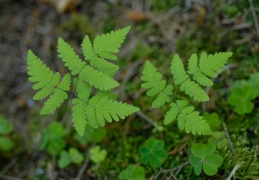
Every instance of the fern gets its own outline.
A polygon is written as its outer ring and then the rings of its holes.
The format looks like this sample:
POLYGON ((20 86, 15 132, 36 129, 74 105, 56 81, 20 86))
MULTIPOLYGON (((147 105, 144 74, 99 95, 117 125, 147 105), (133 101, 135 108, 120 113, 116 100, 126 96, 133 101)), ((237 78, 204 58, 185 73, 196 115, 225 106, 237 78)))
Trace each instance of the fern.
POLYGON ((36 83, 33 87, 33 89, 38 90, 39 90, 35 95, 33 98, 36 100, 40 100, 50 96, 48 100, 46 101, 42 110, 41 109, 41 114, 49 114, 53 113, 56 108, 58 108, 63 101, 68 98, 67 92, 70 88, 71 81, 70 74, 66 74, 63 78, 59 84, 60 77, 60 73, 55 73, 52 71, 44 64, 42 62, 37 56, 33 54, 33 52, 29 50, 28 53, 28 69, 29 81, 36 83))
POLYGON ((157 71, 157 70, 149 60, 145 63, 141 78, 144 81, 141 86, 146 89, 149 89, 146 93, 147 96, 155 96, 155 100, 151 103, 153 108, 157 108, 171 101, 171 96, 176 101, 170 104, 170 109, 166 114, 164 120, 164 124, 167 125, 171 123, 176 119, 178 126, 180 130, 185 130, 186 133, 189 133, 202 135, 211 134, 212 132, 210 128, 208 123, 200 116, 198 111, 194 111, 194 107, 190 105, 187 100, 179 100, 178 93, 179 92, 174 89, 178 89, 191 98, 195 101, 203 102, 209 100, 209 98, 205 91, 202 88, 202 86, 212 86, 214 82, 210 79, 216 77, 219 70, 226 65, 228 59, 232 54, 233 53, 229 52, 224 53, 216 53, 216 54, 207 56, 206 53, 202 53, 199 60, 196 54, 193 54, 190 58, 188 62, 188 71, 186 71, 182 61, 178 55, 175 55, 172 60, 170 68, 173 76, 174 83, 167 85, 167 81, 163 79, 162 74, 157 71), (179 86, 179 88, 175 88, 175 86, 179 86))
POLYGON ((60 74, 52 71, 39 59, 29 50, 28 53, 28 69, 29 81, 36 83, 33 87, 34 90, 39 90, 34 97, 35 100, 41 100, 48 97, 41 111, 41 114, 50 114, 64 102, 68 97, 68 92, 73 93, 74 97, 72 100, 72 122, 77 132, 82 136, 85 130, 85 126, 89 123, 92 127, 97 128, 105 125, 105 121, 111 122, 113 121, 119 121, 119 119, 125 119, 125 117, 139 110, 138 108, 128 104, 116 101, 110 98, 110 92, 106 92, 120 85, 113 77, 119 67, 113 63, 109 62, 109 60, 117 60, 115 53, 117 53, 127 34, 131 27, 125 27, 125 28, 102 35, 97 36, 92 44, 88 36, 85 36, 82 43, 82 51, 85 59, 81 60, 70 45, 61 38, 58 39, 58 53, 65 66, 71 71, 71 75, 66 73, 60 82, 60 74), (72 89, 71 79, 72 74, 76 86, 72 89))

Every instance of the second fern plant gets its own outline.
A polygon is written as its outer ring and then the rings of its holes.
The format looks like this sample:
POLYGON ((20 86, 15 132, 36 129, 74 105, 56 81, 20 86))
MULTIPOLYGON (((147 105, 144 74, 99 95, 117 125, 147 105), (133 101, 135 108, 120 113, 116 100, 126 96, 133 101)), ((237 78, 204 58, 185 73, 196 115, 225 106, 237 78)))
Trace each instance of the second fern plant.
POLYGON ((59 55, 65 66, 72 72, 64 75, 60 81, 60 73, 54 72, 48 67, 30 50, 28 52, 28 69, 29 81, 34 82, 33 89, 38 91, 33 98, 36 100, 41 100, 48 97, 41 111, 43 115, 53 113, 68 97, 68 93, 71 92, 75 95, 72 101, 73 106, 72 111, 72 118, 73 124, 78 133, 82 136, 84 132, 86 124, 89 123, 92 127, 97 128, 105 125, 105 121, 111 122, 112 120, 117 121, 139 110, 138 108, 128 104, 116 101, 110 98, 110 90, 120 85, 119 83, 112 78, 119 68, 117 65, 108 61, 109 60, 113 61, 118 59, 115 53, 117 53, 130 29, 130 27, 125 27, 125 28, 105 34, 97 36, 94 40, 92 44, 88 36, 85 36, 82 43, 82 50, 84 57, 82 61, 69 44, 68 44, 60 37, 58 41, 58 51, 59 55), (75 83, 75 88, 72 88, 71 74, 75 83))
POLYGON ((149 61, 145 63, 141 78, 144 82, 142 83, 142 87, 148 89, 147 93, 146 91, 147 96, 156 96, 152 104, 152 108, 158 108, 167 103, 171 102, 169 111, 166 114, 164 120, 164 124, 167 125, 177 119, 179 129, 184 130, 188 133, 203 135, 208 135, 212 133, 208 123, 207 123, 199 113, 199 112, 194 110, 194 106, 190 105, 188 99, 191 98, 195 101, 203 102, 209 100, 209 98, 205 91, 200 86, 212 86, 213 84, 212 80, 209 78, 213 78, 217 77, 217 72, 226 64, 228 59, 232 54, 233 53, 229 52, 224 53, 217 53, 213 55, 207 55, 206 53, 202 53, 199 59, 195 53, 190 58, 188 64, 188 68, 187 73, 183 63, 179 56, 175 55, 171 61, 170 69, 173 76, 174 83, 167 85, 167 83, 162 76, 162 74, 158 72, 155 66, 149 61), (190 97, 183 96, 179 96, 178 90, 182 91, 186 95, 190 97))

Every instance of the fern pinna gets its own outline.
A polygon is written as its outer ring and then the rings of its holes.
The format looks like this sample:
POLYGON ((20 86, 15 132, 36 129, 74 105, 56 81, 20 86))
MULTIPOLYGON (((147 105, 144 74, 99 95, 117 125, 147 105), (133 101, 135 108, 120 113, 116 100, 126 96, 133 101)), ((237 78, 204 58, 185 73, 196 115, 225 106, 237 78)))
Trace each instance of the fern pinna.
POLYGON ((72 118, 73 124, 78 133, 82 136, 84 132, 86 124, 89 123, 92 127, 97 128, 105 125, 105 120, 109 122, 116 121, 123 119, 127 116, 139 110, 138 108, 131 105, 113 100, 110 95, 109 90, 119 86, 119 84, 113 77, 119 67, 113 63, 112 63, 107 60, 117 60, 115 53, 117 53, 130 29, 130 27, 126 27, 103 35, 98 35, 94 40, 92 44, 88 36, 85 36, 82 43, 82 50, 84 57, 82 61, 69 44, 68 44, 61 38, 58 39, 58 50, 59 56, 64 63, 64 64, 71 72, 71 75, 68 73, 60 80, 60 74, 57 72, 55 73, 48 68, 30 49, 28 52, 28 69, 29 81, 36 83, 33 87, 34 90, 39 90, 33 98, 36 100, 41 100, 48 97, 41 111, 43 115, 53 113, 68 97, 68 92, 74 93, 74 98, 72 101, 72 118), (72 85, 71 76, 72 75, 75 83, 75 88, 71 88, 72 85), (76 89, 73 91, 70 89, 76 89))
POLYGON ((186 71, 182 61, 178 55, 175 55, 172 60, 170 68, 173 76, 174 83, 167 85, 167 81, 163 79, 162 74, 158 72, 156 68, 150 61, 146 61, 142 74, 141 79, 144 81, 141 86, 149 90, 146 92, 147 96, 155 96, 155 100, 151 103, 153 108, 158 108, 165 104, 170 102, 170 109, 166 114, 164 120, 164 124, 167 125, 177 119, 179 129, 184 130, 188 133, 203 135, 207 135, 212 133, 208 123, 205 121, 198 111, 195 111, 193 106, 187 101, 188 97, 184 98, 183 96, 178 97, 178 91, 174 90, 177 85, 178 89, 183 92, 195 101, 203 102, 205 101, 209 101, 209 97, 206 93, 201 87, 202 86, 208 87, 213 85, 213 81, 209 78, 213 78, 217 77, 217 72, 226 64, 228 59, 233 54, 230 52, 226 52, 224 53, 217 53, 213 55, 207 55, 206 53, 202 53, 199 59, 196 54, 192 54, 188 62, 188 70, 186 71), (174 102, 171 102, 171 97, 173 97, 174 102))

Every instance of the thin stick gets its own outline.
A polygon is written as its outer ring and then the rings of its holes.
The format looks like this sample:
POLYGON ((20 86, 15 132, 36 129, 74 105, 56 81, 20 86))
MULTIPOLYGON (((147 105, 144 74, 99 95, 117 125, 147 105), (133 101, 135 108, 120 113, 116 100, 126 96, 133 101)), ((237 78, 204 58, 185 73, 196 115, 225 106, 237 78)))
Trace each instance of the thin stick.
POLYGON ((249 0, 250 8, 252 12, 253 17, 255 22, 255 26, 257 31, 258 37, 259 35, 259 26, 258 19, 256 14, 254 5, 252 0, 249 0))
POLYGON ((238 170, 242 163, 238 162, 233 169, 227 179, 227 180, 231 180, 232 176, 234 176, 235 172, 238 170))
POLYGON ((187 161, 178 166, 174 168, 170 169, 166 169, 160 168, 160 170, 157 175, 152 179, 155 180, 159 177, 159 176, 161 173, 165 173, 170 172, 171 173, 176 170, 177 170, 176 174, 174 175, 173 175, 175 179, 178 179, 174 176, 178 176, 177 175, 183 167, 187 165, 189 162, 187 161))
POLYGON ((225 133, 226 136, 231 150, 233 155, 236 156, 235 149, 233 147, 232 141, 231 140, 229 136, 229 135, 225 122, 223 122, 223 126, 225 133))
POLYGON ((138 115, 145 120, 150 124, 155 127, 156 127, 156 126, 153 120, 147 116, 141 111, 138 111, 137 114, 138 115))
MULTIPOLYGON (((88 151, 87 156, 82 167, 80 169, 76 178, 74 179, 76 180, 80 180, 82 177, 84 172, 88 165, 90 157, 90 151, 88 151)), ((93 147, 92 145, 91 147, 93 147)))

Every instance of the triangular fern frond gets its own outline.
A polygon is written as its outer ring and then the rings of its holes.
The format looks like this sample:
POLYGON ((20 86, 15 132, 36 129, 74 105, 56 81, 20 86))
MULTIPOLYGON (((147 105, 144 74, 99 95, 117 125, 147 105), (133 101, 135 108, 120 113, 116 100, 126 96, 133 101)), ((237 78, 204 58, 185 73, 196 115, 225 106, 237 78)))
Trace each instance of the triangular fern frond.
POLYGON ((158 72, 155 66, 154 66, 148 61, 145 63, 141 78, 143 82, 141 86, 142 87, 149 90, 146 93, 147 96, 157 96, 155 100, 151 103, 153 108, 157 108, 168 102, 172 99, 172 100, 176 102, 170 104, 171 108, 166 114, 164 120, 164 124, 167 125, 177 119, 179 129, 184 130, 188 133, 203 135, 210 134, 212 133, 208 123, 200 116, 198 111, 194 111, 194 107, 189 105, 188 101, 183 99, 190 99, 182 95, 178 96, 178 89, 183 92, 188 96, 195 101, 199 101, 201 102, 209 100, 209 96, 206 93, 200 86, 211 86, 213 83, 210 78, 215 77, 217 72, 225 65, 228 59, 233 53, 219 53, 212 55, 207 56, 204 52, 200 57, 200 61, 198 63, 198 58, 196 54, 193 54, 190 58, 188 64, 188 72, 186 72, 184 65, 182 61, 178 55, 175 55, 171 61, 171 65, 170 67, 174 82, 172 83, 180 88, 176 88, 172 85, 166 85, 166 81, 163 79, 162 74, 158 72), (172 97, 170 100, 170 95, 172 97))
POLYGON ((167 125, 177 119, 179 129, 183 131, 183 129, 188 133, 203 135, 211 134, 212 132, 210 128, 208 123, 204 120, 202 116, 199 115, 199 112, 195 111, 193 106, 188 106, 189 102, 186 100, 177 100, 176 103, 171 103, 171 107, 169 111, 167 112, 164 120, 164 124, 167 125))
POLYGON ((130 26, 114 31, 112 31, 109 33, 101 35, 99 35, 94 39, 93 48, 95 53, 99 56, 106 59, 111 60, 117 60, 117 56, 113 53, 117 53, 118 52, 121 45, 124 41, 125 37, 128 33, 130 29, 130 26))
MULTIPOLYGON (((109 90, 118 86, 120 84, 112 78, 120 67, 112 63, 108 62, 108 60, 117 60, 115 53, 117 53, 130 29, 130 27, 126 27, 106 34, 97 36, 92 44, 88 36, 85 37, 81 45, 84 58, 82 61, 70 45, 61 38, 58 39, 58 55, 73 76, 74 86, 71 87, 71 78, 70 74, 66 74, 60 82, 60 74, 52 71, 44 64, 29 50, 28 55, 28 73, 30 81, 36 83, 32 88, 39 91, 35 94, 34 99, 39 100, 49 97, 45 103, 41 111, 41 114, 49 114, 59 107, 62 102, 68 98, 68 91, 73 94, 74 97, 72 101, 72 117, 73 125, 81 137, 84 132, 87 123, 95 128, 105 125, 105 121, 117 121, 139 110, 136 107, 113 100, 115 96, 109 90)), ((167 93, 167 91, 162 92, 167 93)))
POLYGON ((58 50, 59 56, 62 60, 63 61, 65 66, 70 70, 72 75, 77 75, 83 68, 86 64, 86 63, 82 61, 74 51, 72 47, 68 44, 61 38, 59 38, 58 41, 58 50))
POLYGON ((166 86, 166 81, 162 79, 162 74, 157 71, 157 70, 150 61, 146 61, 146 62, 143 69, 141 79, 144 81, 141 86, 142 87, 149 90, 146 92, 147 96, 153 96, 157 95, 156 99, 153 101, 152 106, 152 107, 156 108, 162 106, 165 102, 169 102, 170 98, 169 95, 172 95, 173 86, 171 85, 166 86))
POLYGON ((206 93, 198 84, 191 80, 187 73, 186 72, 182 61, 178 55, 175 55, 171 62, 171 72, 173 75, 174 81, 176 85, 180 85, 180 90, 185 92, 188 95, 198 101, 208 101, 209 99, 208 95, 206 93))

